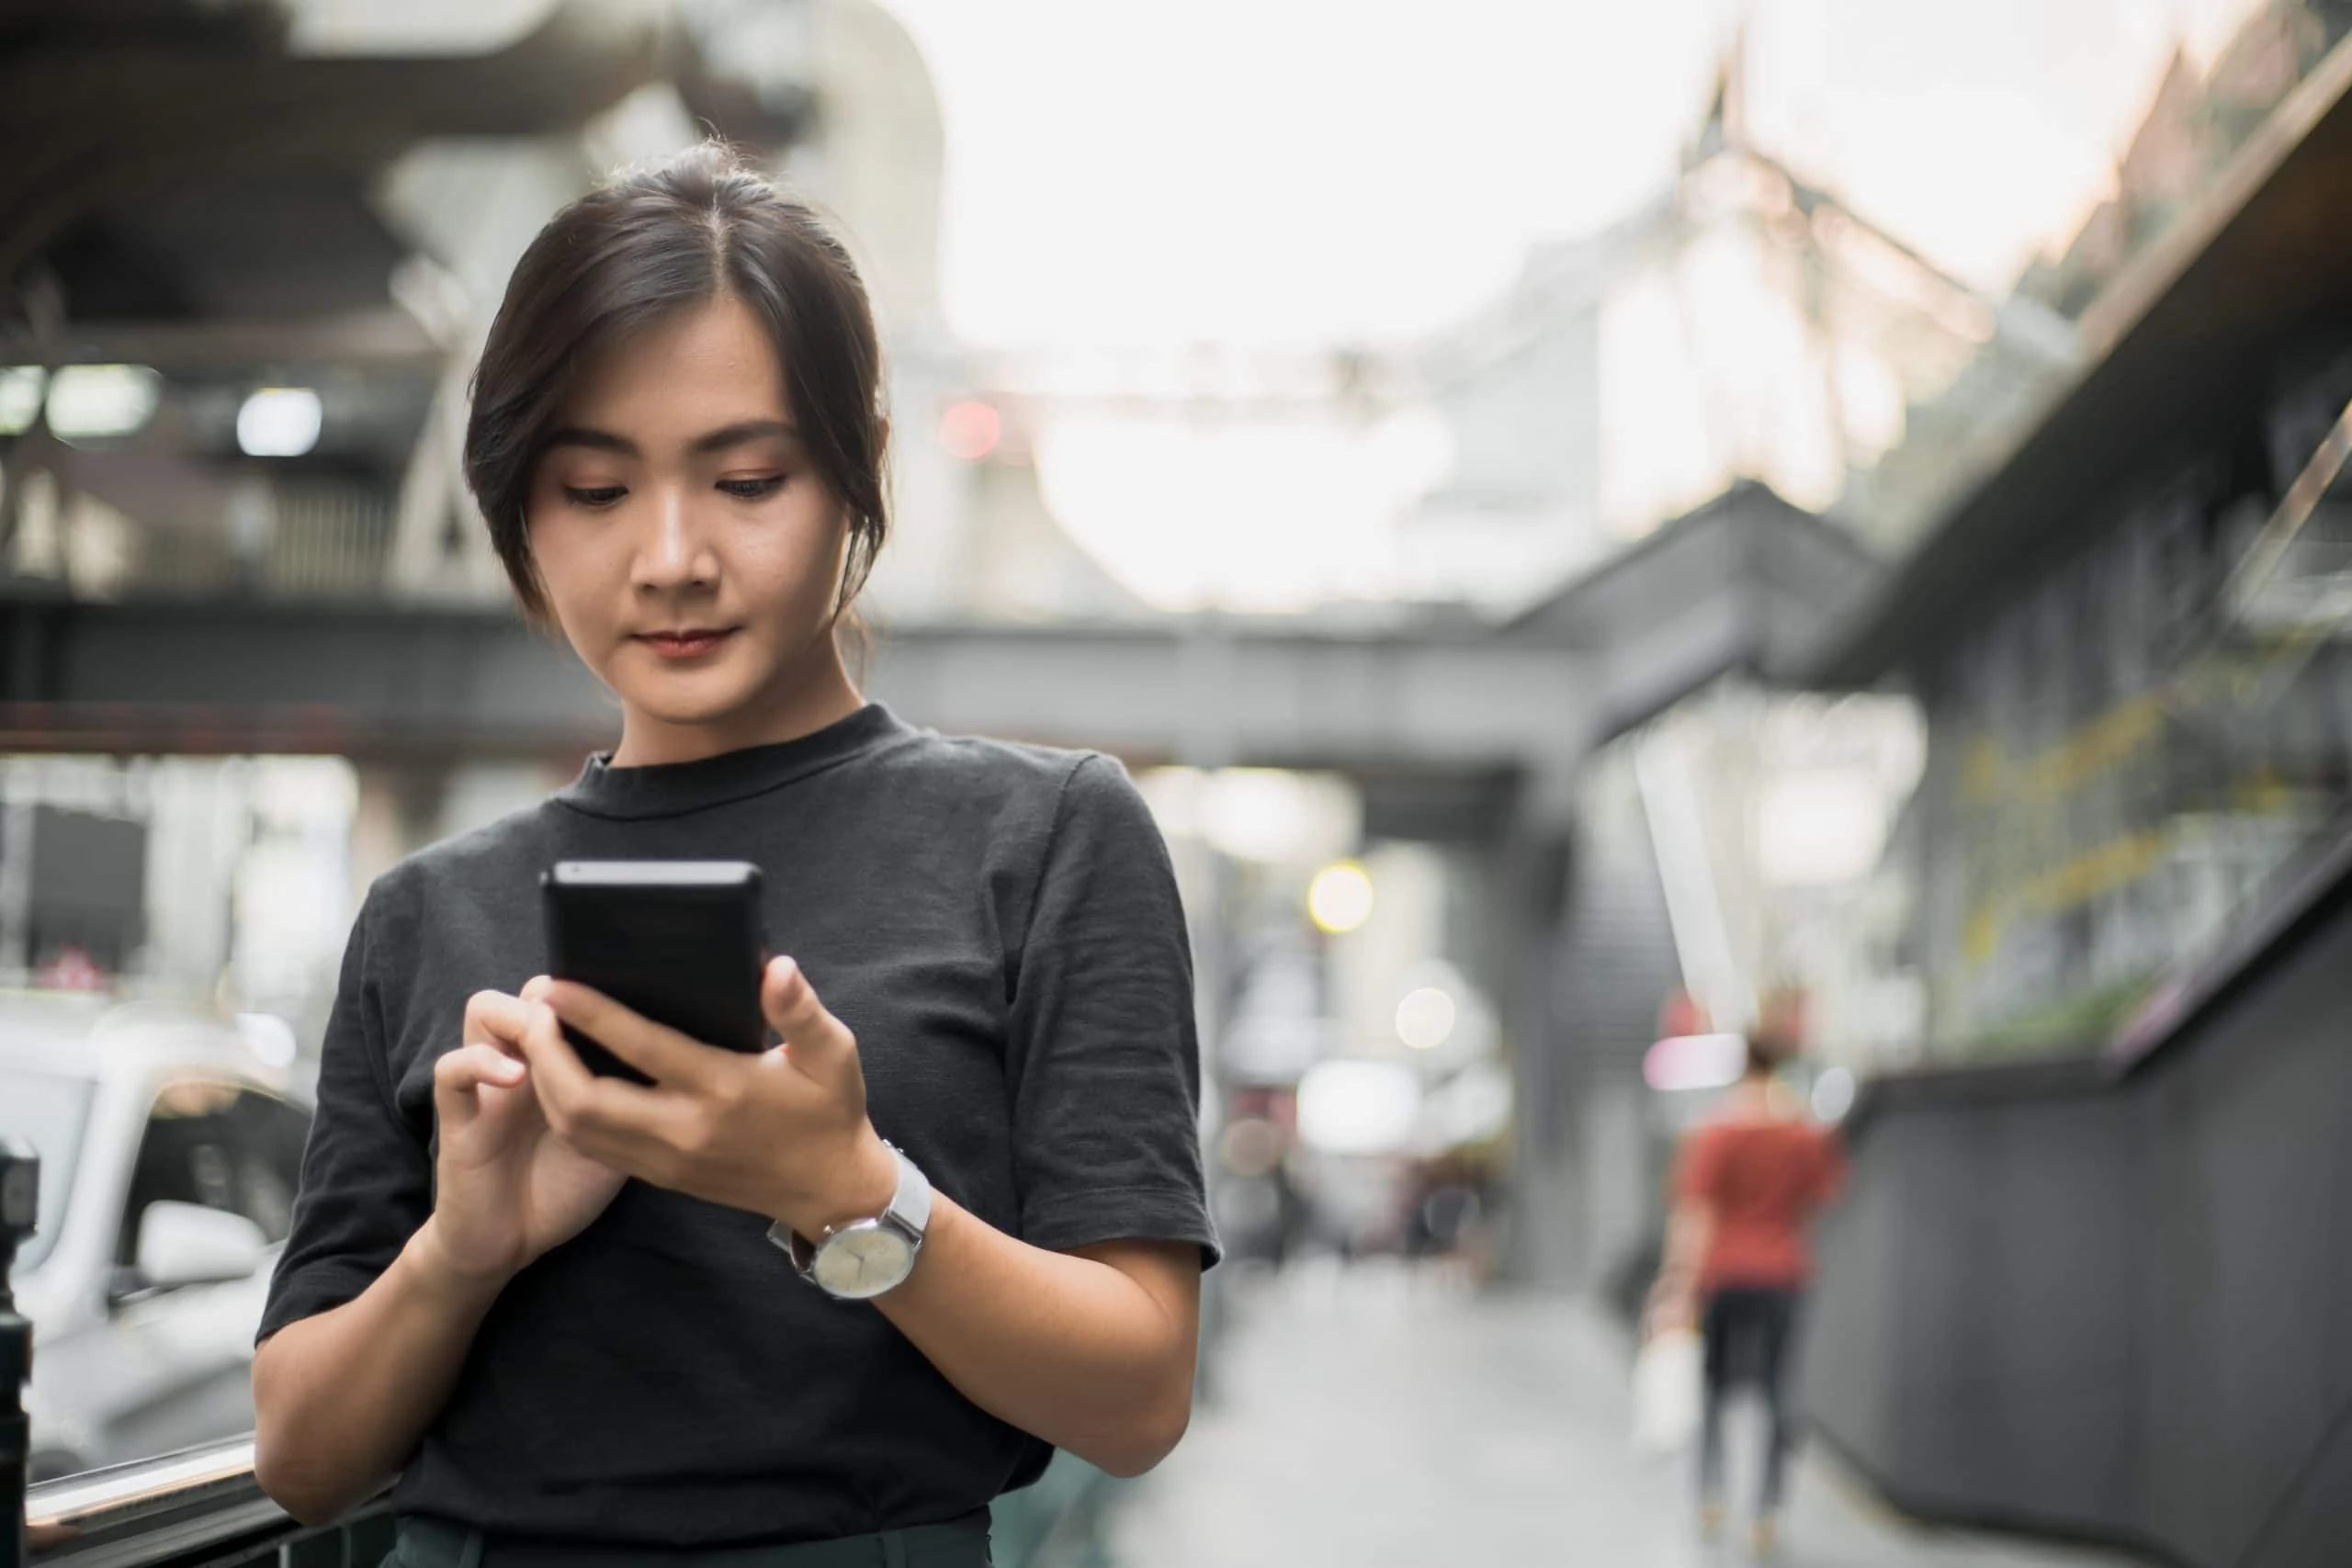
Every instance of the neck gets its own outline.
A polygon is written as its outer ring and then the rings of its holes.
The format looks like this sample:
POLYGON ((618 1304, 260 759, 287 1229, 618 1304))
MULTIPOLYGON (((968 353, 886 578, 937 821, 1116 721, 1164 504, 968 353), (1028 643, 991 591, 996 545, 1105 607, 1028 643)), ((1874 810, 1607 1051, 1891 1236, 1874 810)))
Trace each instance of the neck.
POLYGON ((826 635, 816 641, 808 660, 783 670, 758 696, 732 712, 704 721, 678 724, 625 706, 621 739, 612 754, 611 766, 628 767, 696 761, 749 747, 797 739, 849 716, 863 705, 863 697, 848 676, 832 637, 826 635))

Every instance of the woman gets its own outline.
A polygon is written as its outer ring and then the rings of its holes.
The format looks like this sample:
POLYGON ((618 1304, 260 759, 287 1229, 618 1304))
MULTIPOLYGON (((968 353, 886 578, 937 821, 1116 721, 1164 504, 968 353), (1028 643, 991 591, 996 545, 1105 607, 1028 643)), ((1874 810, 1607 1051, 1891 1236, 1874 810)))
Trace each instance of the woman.
POLYGON ((1676 1203, 1657 1292, 1660 1317, 1699 1324, 1703 1342, 1704 1396, 1699 1472, 1702 1532, 1712 1539, 1721 1528, 1721 1408, 1739 1370, 1750 1371, 1762 1389, 1768 1408, 1767 1448, 1752 1544, 1760 1556, 1773 1550, 1790 1436, 1784 1374, 1798 1304, 1811 1265, 1804 1230, 1810 1216, 1834 1195, 1842 1175, 1842 1158, 1833 1134, 1797 1117, 1772 1083, 1784 1048, 1768 1025, 1747 1042, 1744 1074, 1715 1117, 1691 1134, 1680 1152, 1675 1177, 1676 1203))
POLYGON ((848 254, 814 217, 716 146, 625 176, 556 215, 519 262, 479 364, 465 453, 467 476, 526 612, 560 633, 619 702, 619 743, 546 803, 409 859, 373 886, 352 934, 326 1038, 303 1192, 265 1315, 254 1371, 260 1483, 299 1519, 331 1518, 393 1477, 402 1564, 607 1562, 986 1563, 988 1501, 1035 1478, 1056 1446, 1121 1475, 1148 1470, 1188 1423, 1202 1268, 1215 1257, 1195 1141, 1197 1072, 1185 931, 1164 847, 1125 774, 1102 757, 933 736, 862 700, 843 664, 838 633, 887 530, 878 354, 868 303, 848 254), (719 1051, 659 1027, 586 988, 544 977, 537 879, 557 859, 749 859, 765 872, 763 1010, 782 1043, 761 1057, 719 1051), (886 1216, 919 1238, 904 1278, 869 1302, 831 1296, 805 1255, 848 1224, 886 1216), (560 1033, 567 1023, 651 1077, 652 1088, 588 1073, 560 1033))

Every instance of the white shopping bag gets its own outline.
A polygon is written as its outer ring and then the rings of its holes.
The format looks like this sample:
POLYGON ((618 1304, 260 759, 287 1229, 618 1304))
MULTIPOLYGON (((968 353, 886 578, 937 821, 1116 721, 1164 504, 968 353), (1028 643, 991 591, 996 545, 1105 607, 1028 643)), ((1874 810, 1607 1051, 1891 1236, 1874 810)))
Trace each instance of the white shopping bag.
POLYGON ((1638 1453, 1665 1458, 1688 1448, 1701 1420, 1702 1395, 1702 1349, 1700 1336, 1686 1326, 1658 1328, 1643 1342, 1634 1363, 1632 1383, 1633 1444, 1638 1453))

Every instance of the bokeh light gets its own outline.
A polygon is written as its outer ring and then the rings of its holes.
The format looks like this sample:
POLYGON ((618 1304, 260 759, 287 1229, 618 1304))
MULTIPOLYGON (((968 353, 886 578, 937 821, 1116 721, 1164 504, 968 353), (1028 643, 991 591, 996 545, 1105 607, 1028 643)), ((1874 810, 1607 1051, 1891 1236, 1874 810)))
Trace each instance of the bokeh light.
POLYGON ((1317 928, 1329 934, 1341 934, 1360 929, 1371 915, 1374 905, 1374 888, 1369 874, 1360 863, 1349 859, 1329 864, 1317 873, 1310 885, 1307 903, 1309 917, 1317 928))
POLYGON ((1378 1155, 1397 1152, 1410 1142, 1421 1108, 1421 1091, 1417 1075, 1398 1064, 1336 1059, 1317 1064, 1300 1079, 1296 1095, 1299 1138, 1311 1148, 1330 1155, 1378 1155))
POLYGON ((1435 987, 1423 987, 1408 993, 1399 1002, 1394 1018, 1397 1035, 1406 1046, 1418 1050, 1430 1050, 1442 1045, 1453 1035, 1458 1008, 1451 993, 1435 987))
POLYGON ((248 457, 297 457, 311 452, 316 445, 322 424, 322 406, 317 391, 305 388, 264 388, 252 392, 240 407, 236 425, 239 446, 248 457))
POLYGON ((44 369, 36 366, 0 367, 0 435, 17 435, 28 429, 40 413, 47 378, 44 369))
POLYGON ((1666 1037, 1656 1042, 1644 1055, 1643 1077, 1649 1087, 1663 1093, 1724 1088, 1739 1080, 1746 1059, 1745 1037, 1733 1032, 1666 1037))
POLYGON ((978 400, 964 400, 952 404, 943 414, 939 428, 939 441, 950 455, 964 461, 977 461, 989 456, 998 446, 1002 434, 1001 417, 992 404, 978 400))
POLYGON ((145 365, 72 365, 59 369, 51 378, 46 402, 47 423, 54 435, 68 443, 129 438, 145 427, 161 400, 162 377, 145 365))
POLYGON ((1814 1083, 1810 1098, 1811 1108, 1815 1116, 1823 1122, 1836 1122, 1843 1118, 1852 1105, 1857 1093, 1857 1082, 1851 1071, 1842 1066, 1832 1066, 1822 1072, 1814 1083))

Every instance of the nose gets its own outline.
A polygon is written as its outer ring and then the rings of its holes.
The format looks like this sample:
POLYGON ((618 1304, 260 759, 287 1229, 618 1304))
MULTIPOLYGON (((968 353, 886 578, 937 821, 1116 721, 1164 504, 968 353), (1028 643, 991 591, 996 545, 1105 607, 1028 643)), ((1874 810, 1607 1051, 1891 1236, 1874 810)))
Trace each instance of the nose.
POLYGON ((633 584, 643 592, 668 592, 712 586, 718 574, 717 557, 696 525, 695 510, 684 486, 662 486, 650 511, 650 528, 635 555, 633 584))

